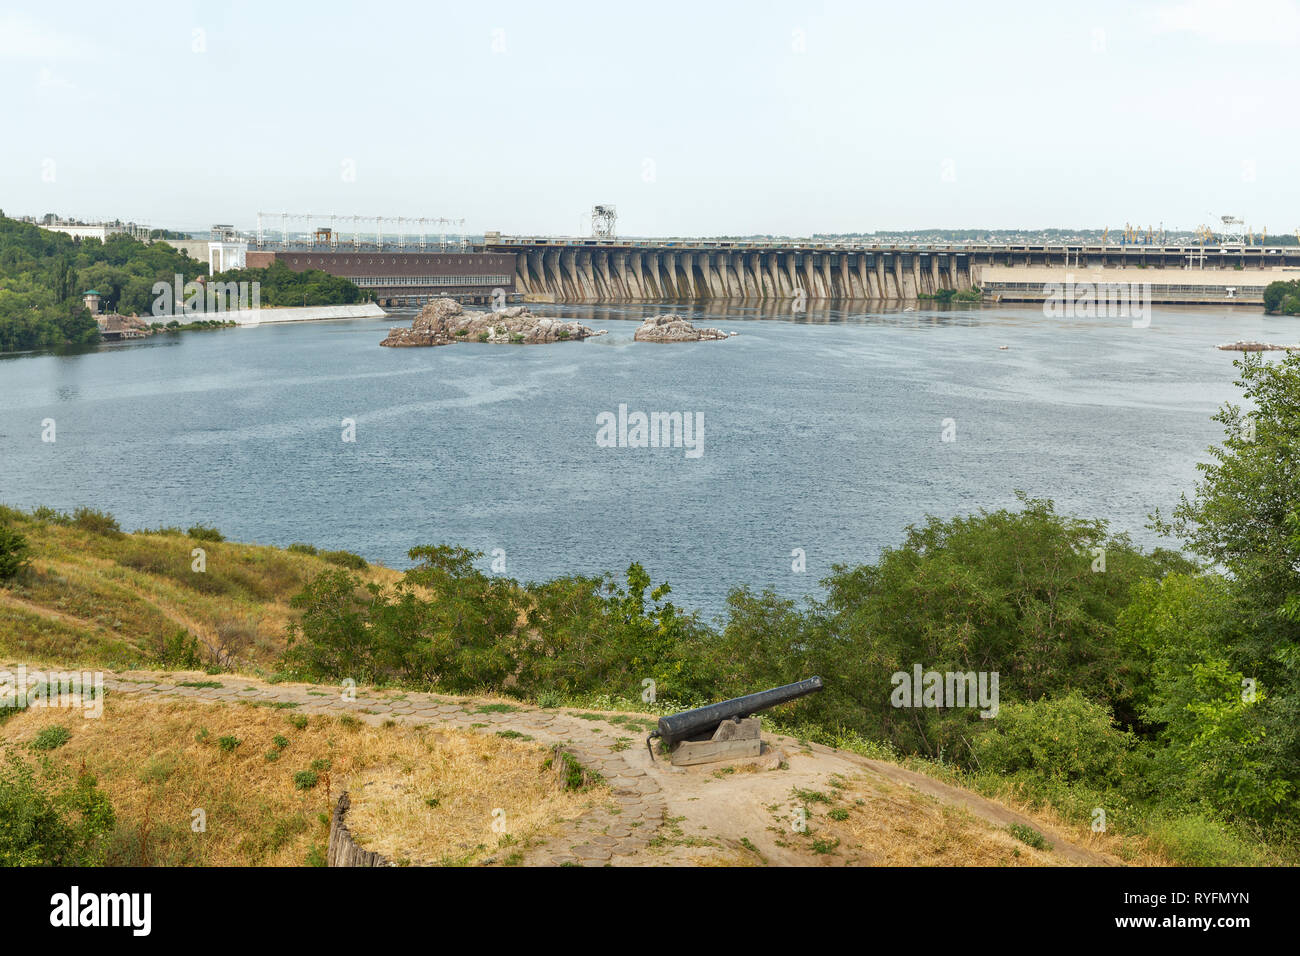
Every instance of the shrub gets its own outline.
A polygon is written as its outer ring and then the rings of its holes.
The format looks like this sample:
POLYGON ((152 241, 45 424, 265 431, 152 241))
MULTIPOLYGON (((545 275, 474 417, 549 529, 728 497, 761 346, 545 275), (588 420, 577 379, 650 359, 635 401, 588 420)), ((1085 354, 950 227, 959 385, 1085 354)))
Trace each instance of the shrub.
POLYGON ((339 566, 354 570, 364 570, 369 567, 368 562, 360 556, 353 553, 341 550, 320 552, 319 556, 326 561, 339 566))
POLYGON ((196 669, 202 666, 203 661, 198 640, 185 630, 178 630, 175 634, 162 640, 156 655, 159 664, 167 668, 186 669, 196 669))
POLYGON ((1045 851, 1049 851, 1051 846, 1042 834, 1033 828, 1022 824, 1013 824, 1008 827, 1009 832, 1019 840, 1034 848, 1045 851))
POLYGON ((185 533, 179 527, 173 526, 163 526, 155 529, 139 529, 138 534, 163 536, 172 537, 182 537, 185 533))
POLYGON ((0 523, 0 581, 9 580, 15 577, 27 568, 30 562, 30 548, 25 536, 7 524, 0 523))
POLYGON ((56 749, 67 743, 71 738, 71 733, 65 726, 56 725, 40 730, 30 745, 33 750, 47 751, 56 749))
POLYGON ((314 556, 318 554, 318 549, 312 545, 304 543, 291 543, 287 549, 289 552, 305 554, 314 556))
POLYGON ((235 736, 227 735, 219 738, 218 743, 221 750, 226 753, 231 753, 241 744, 241 740, 235 736))
POLYGON ((39 506, 31 512, 32 519, 42 524, 51 524, 68 525, 72 523, 72 517, 47 506, 39 506))
POLYGON ((1047 780, 1080 781, 1096 786, 1106 783, 1117 783, 1133 740, 1132 735, 1114 726, 1109 710, 1102 705, 1089 701, 1076 691, 1057 699, 1043 699, 1031 703, 1002 705, 994 726, 973 740, 972 749, 980 770, 1005 774, 1024 773, 1047 780))
POLYGON ((318 781, 317 773, 311 770, 303 770, 295 773, 293 777, 294 787, 299 790, 307 790, 312 789, 317 785, 318 781))
POLYGON ((78 509, 74 512, 72 523, 75 527, 90 533, 115 538, 123 537, 123 533, 117 520, 111 514, 93 509, 83 507, 78 509))
POLYGON ((196 524, 188 529, 186 533, 189 538, 203 541, 218 542, 226 541, 224 535, 216 528, 200 524, 196 524))
POLYGON ((86 866, 103 864, 107 849, 107 840, 115 825, 115 815, 107 798, 98 789, 93 775, 82 774, 73 786, 50 793, 37 784, 33 770, 12 754, 0 772, 0 866, 86 866))

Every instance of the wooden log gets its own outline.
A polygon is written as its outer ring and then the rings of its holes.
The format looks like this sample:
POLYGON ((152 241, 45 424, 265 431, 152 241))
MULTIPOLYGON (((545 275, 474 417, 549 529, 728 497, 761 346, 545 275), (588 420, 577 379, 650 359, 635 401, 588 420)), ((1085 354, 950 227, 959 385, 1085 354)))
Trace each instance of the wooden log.
POLYGON ((341 794, 332 814, 327 855, 327 867, 366 867, 393 866, 392 862, 378 853, 361 848, 353 839, 345 821, 345 816, 350 804, 349 794, 345 791, 341 794))

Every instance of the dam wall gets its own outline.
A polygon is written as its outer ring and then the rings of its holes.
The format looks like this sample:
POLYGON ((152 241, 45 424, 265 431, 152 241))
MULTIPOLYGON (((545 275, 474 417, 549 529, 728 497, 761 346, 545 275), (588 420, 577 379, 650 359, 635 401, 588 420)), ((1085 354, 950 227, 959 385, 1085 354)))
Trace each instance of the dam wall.
MULTIPOLYGON (((1121 273, 1131 281, 1152 281, 1154 285, 1207 287, 1234 284, 1253 288, 1287 267, 1300 267, 1300 248, 1245 247, 1208 249, 1203 247, 938 244, 879 246, 799 241, 567 239, 486 234, 485 251, 514 253, 514 288, 528 301, 589 302, 703 300, 792 300, 802 295, 808 300, 915 300, 947 289, 958 291, 982 286, 986 271, 997 271, 1006 299, 1014 298, 1015 285, 1047 279, 1064 282, 1067 271, 1121 273), (1215 274, 1232 281, 1204 281, 1215 274), (1025 279, 1009 278, 1023 270, 1025 279)), ((1209 301, 1222 301, 1216 289, 1209 301)), ((1201 289, 1187 289, 1189 300, 1201 289)))
POLYGON ((791 251, 626 250, 569 248, 536 248, 517 253, 514 287, 528 298, 560 302, 586 302, 715 299, 792 299, 802 290, 808 299, 912 299, 944 289, 967 289, 976 282, 969 256, 920 253, 884 254, 860 252, 814 253, 791 251))

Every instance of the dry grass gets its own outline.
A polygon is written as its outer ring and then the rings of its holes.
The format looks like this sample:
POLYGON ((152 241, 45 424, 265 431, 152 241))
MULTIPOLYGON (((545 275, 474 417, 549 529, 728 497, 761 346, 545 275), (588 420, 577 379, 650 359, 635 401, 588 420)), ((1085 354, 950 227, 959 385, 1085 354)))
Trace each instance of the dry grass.
POLYGON ((974 816, 962 808, 942 804, 928 796, 888 782, 857 777, 845 782, 844 788, 827 790, 828 803, 808 803, 809 817, 808 842, 821 841, 823 845, 839 841, 835 849, 824 855, 842 858, 843 862, 861 865, 900 866, 1053 866, 1067 863, 1060 857, 1031 847, 1008 832, 974 816), (848 816, 838 821, 827 815, 833 811, 848 816))
POLYGON ((298 865, 324 856, 330 809, 341 790, 366 780, 349 820, 360 833, 373 833, 374 848, 396 857, 461 859, 480 844, 495 848, 501 836, 491 830, 491 809, 505 808, 511 834, 522 840, 585 806, 584 798, 563 792, 541 766, 549 753, 537 745, 472 733, 398 725, 345 727, 334 717, 310 715, 305 729, 292 727, 293 711, 250 706, 138 699, 109 694, 101 720, 86 719, 69 710, 31 709, 0 724, 0 748, 37 764, 37 755, 26 746, 44 728, 61 724, 71 731, 71 741, 45 755, 57 769, 93 772, 118 813, 118 825, 109 862, 118 865, 298 865), (294 777, 316 765, 317 784, 309 789, 297 789, 294 777), (192 831, 195 809, 206 815, 206 832, 192 831), (440 805, 435 810, 421 801, 436 791, 440 805), (234 749, 222 749, 222 737, 239 740, 234 749), (419 802, 421 810, 407 810, 409 801, 419 802), (394 832, 379 835, 391 823, 394 832), (380 797, 386 787, 393 797, 380 797))
POLYGON ((1076 846, 1112 856, 1134 866, 1157 866, 1164 867, 1178 865, 1177 861, 1151 837, 1144 834, 1114 830, 1095 832, 1090 825, 1069 818, 1050 805, 1022 797, 1015 786, 999 788, 988 796, 1012 811, 1038 821, 1066 836, 1076 846))
POLYGON ((441 731, 429 733, 424 740, 425 752, 393 760, 385 766, 361 773, 349 785, 351 805, 347 821, 358 844, 395 860, 406 859, 418 863, 462 864, 494 857, 507 863, 522 848, 593 806, 600 787, 583 794, 564 790, 556 774, 540 769, 548 753, 533 745, 470 733, 441 731))
MULTIPOLYGON (((233 641, 242 669, 273 663, 284 647, 286 623, 296 615, 288 601, 316 574, 335 567, 320 557, 261 545, 201 541, 182 536, 139 533, 116 536, 97 534, 73 525, 42 523, 20 515, 13 520, 33 548, 31 571, 0 590, 0 652, 42 664, 94 664, 115 669, 147 665, 179 631, 199 637, 204 649, 233 641), (206 570, 200 574, 192 568, 195 547, 205 552, 206 570)), ((397 571, 374 565, 358 574, 363 579, 390 586, 401 577, 397 571)))

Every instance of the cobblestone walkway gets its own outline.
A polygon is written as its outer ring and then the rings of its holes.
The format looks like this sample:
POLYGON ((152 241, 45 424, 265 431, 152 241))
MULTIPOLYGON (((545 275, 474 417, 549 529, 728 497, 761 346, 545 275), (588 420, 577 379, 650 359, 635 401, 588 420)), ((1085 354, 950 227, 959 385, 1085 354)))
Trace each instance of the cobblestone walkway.
POLYGON ((164 679, 164 675, 134 673, 105 675, 104 684, 107 691, 146 697, 184 698, 217 703, 249 702, 295 704, 295 713, 340 715, 346 713, 375 726, 387 721, 493 733, 510 730, 523 734, 546 746, 559 745, 586 769, 599 773, 610 789, 614 806, 601 806, 565 824, 562 833, 525 852, 524 865, 553 866, 567 864, 600 865, 622 863, 648 845, 664 820, 666 806, 659 782, 647 771, 650 759, 643 742, 645 733, 602 720, 579 717, 563 710, 544 710, 516 703, 484 705, 481 701, 425 693, 355 689, 355 699, 346 699, 338 686, 264 683, 250 678, 219 675, 209 678, 189 676, 164 679), (220 687, 182 686, 207 681, 218 683, 220 687))

